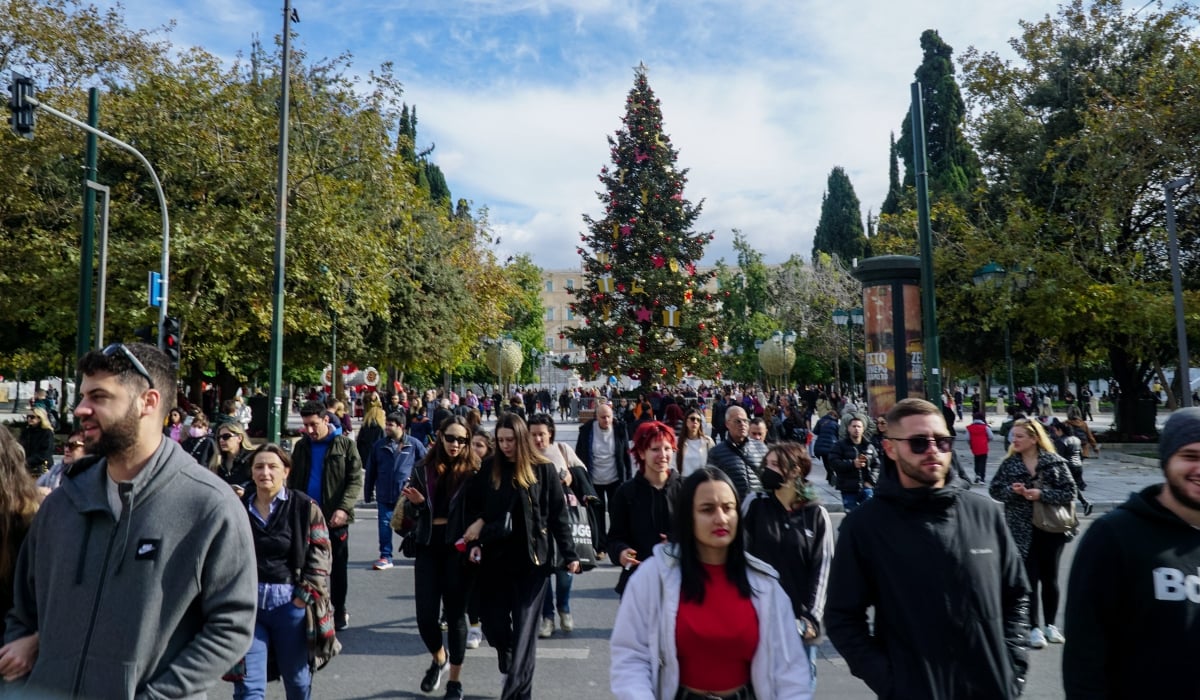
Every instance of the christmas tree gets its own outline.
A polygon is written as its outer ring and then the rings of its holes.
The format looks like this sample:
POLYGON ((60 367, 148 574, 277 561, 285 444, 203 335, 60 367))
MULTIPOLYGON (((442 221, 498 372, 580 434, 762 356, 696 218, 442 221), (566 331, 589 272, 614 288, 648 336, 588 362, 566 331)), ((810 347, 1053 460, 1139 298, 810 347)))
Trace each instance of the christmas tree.
POLYGON ((602 167, 599 178, 605 189, 597 194, 604 207, 604 217, 597 219, 584 215, 587 229, 579 249, 585 282, 573 291, 572 310, 584 320, 581 326, 565 334, 586 352, 586 360, 578 367, 583 375, 623 374, 647 384, 659 381, 678 381, 689 372, 709 379, 719 373, 720 334, 714 326, 713 298, 704 288, 714 273, 701 273, 697 267, 712 233, 694 233, 691 228, 701 209, 684 198, 687 170, 675 169, 677 154, 664 131, 660 104, 649 86, 644 64, 637 68, 634 87, 627 96, 622 127, 609 139, 612 167, 602 167))

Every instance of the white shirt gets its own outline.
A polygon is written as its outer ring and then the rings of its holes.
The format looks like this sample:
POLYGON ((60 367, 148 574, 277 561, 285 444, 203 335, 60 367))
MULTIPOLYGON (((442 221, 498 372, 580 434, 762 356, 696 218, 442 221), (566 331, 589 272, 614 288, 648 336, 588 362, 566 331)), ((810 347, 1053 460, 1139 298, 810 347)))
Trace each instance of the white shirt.
POLYGON ((707 463, 707 453, 708 451, 707 442, 702 438, 689 439, 685 441, 681 476, 685 477, 702 467, 707 463))

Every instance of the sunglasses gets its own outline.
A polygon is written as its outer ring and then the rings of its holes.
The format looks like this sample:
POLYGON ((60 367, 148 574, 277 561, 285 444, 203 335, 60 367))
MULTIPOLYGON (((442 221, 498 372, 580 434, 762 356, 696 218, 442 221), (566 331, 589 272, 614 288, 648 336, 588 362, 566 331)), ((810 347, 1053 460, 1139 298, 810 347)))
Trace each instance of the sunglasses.
POLYGON ((37 416, 35 415, 27 415, 26 418, 28 420, 37 420, 37 416))
POLYGON ((219 434, 217 438, 220 441, 231 439, 236 436, 234 434, 226 433, 224 434, 219 434))
POLYGON ((470 437, 451 435, 444 435, 443 440, 448 444, 468 445, 470 442, 470 437))
POLYGON ((906 438, 886 438, 891 441, 896 442, 904 442, 908 443, 910 450, 915 454, 922 454, 927 451, 931 443, 936 444, 938 451, 944 453, 948 453, 952 450, 954 442, 954 437, 950 436, 938 436, 934 437, 924 436, 914 436, 906 438))
POLYGON ((130 351, 128 347, 121 343, 113 343, 103 349, 102 352, 103 356, 110 357, 119 353, 127 360, 129 361, 134 371, 136 372, 147 381, 150 389, 154 389, 154 382, 146 368, 136 356, 130 351))
POLYGON ((67 449, 71 450, 83 448, 84 447, 84 443, 80 441, 70 441, 65 444, 67 449))

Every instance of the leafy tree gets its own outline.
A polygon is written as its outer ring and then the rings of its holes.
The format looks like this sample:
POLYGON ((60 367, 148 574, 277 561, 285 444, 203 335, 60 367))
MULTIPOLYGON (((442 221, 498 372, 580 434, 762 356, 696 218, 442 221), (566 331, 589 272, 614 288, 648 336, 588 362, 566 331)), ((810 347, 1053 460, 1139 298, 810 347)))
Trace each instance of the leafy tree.
POLYGON ((650 88, 644 66, 637 69, 634 84, 627 97, 622 126, 609 140, 613 167, 602 167, 599 178, 606 191, 596 193, 605 208, 602 218, 583 217, 588 227, 578 251, 583 259, 584 283, 574 290, 573 310, 583 317, 583 325, 566 333, 575 343, 586 349, 586 360, 580 368, 582 374, 622 373, 646 383, 669 377, 680 378, 686 369, 708 377, 716 372, 720 345, 711 296, 703 290, 712 273, 700 272, 696 267, 712 235, 691 231, 701 207, 683 198, 687 171, 675 169, 677 154, 664 131, 660 103, 650 88))
POLYGON ((733 246, 737 254, 737 268, 728 268, 723 259, 717 263, 717 280, 719 292, 721 325, 726 330, 726 346, 735 354, 723 366, 724 376, 740 381, 753 381, 758 375, 758 361, 754 351, 755 340, 765 340, 779 326, 769 313, 770 303, 769 287, 770 273, 763 259, 762 253, 754 249, 739 230, 735 230, 733 246))
MULTIPOLYGON (((931 200, 948 195, 963 203, 971 192, 983 182, 983 176, 979 158, 963 133, 966 108, 955 78, 955 69, 952 61, 953 49, 943 41, 936 30, 923 31, 920 41, 923 52, 923 61, 914 74, 921 86, 929 175, 929 187, 931 200)), ((911 112, 902 122, 901 137, 896 146, 905 164, 904 184, 908 187, 914 186, 913 146, 911 112)))
POLYGON ((867 241, 864 232, 859 200, 848 177, 842 167, 835 166, 828 177, 826 191, 823 195, 820 217, 814 239, 812 257, 815 261, 820 253, 836 256, 846 263, 856 258, 865 257, 867 241))
MULTIPOLYGON (((993 54, 969 50, 964 61, 967 88, 980 115, 976 129, 991 183, 986 206, 1011 245, 1036 259, 1037 285, 1045 290, 1046 305, 1038 308, 1041 334, 1059 340, 1058 358, 1102 347, 1123 390, 1117 415, 1119 431, 1128 432, 1136 400, 1156 365, 1168 362, 1173 351, 1161 184, 1191 170, 1200 155, 1200 123, 1193 86, 1200 77, 1200 52, 1190 31, 1199 17, 1190 5, 1128 14, 1117 0, 1073 1, 1061 6, 1057 16, 1022 24, 1022 35, 1011 42, 1019 60, 1008 62, 993 54)), ((1196 211, 1194 188, 1184 187, 1177 194, 1187 270, 1194 272, 1196 257, 1196 211)))

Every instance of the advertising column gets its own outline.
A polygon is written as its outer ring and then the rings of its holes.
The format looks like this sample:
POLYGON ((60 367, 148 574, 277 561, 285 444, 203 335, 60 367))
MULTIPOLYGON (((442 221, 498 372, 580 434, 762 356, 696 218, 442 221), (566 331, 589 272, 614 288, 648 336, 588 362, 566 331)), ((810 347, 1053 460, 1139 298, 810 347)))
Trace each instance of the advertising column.
POLYGON ((866 381, 869 415, 874 418, 884 414, 900 399, 910 397, 925 398, 923 354, 923 339, 919 285, 920 271, 918 258, 907 256, 881 256, 861 261, 852 273, 863 285, 863 309, 865 320, 865 349, 866 381))

